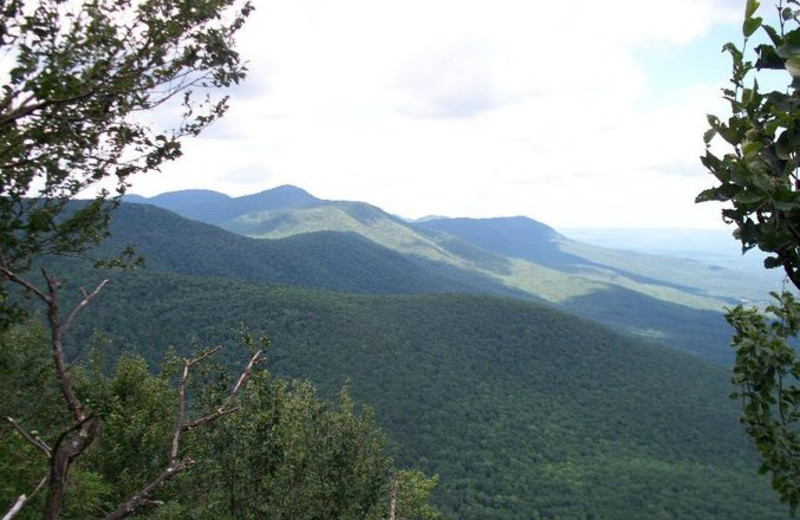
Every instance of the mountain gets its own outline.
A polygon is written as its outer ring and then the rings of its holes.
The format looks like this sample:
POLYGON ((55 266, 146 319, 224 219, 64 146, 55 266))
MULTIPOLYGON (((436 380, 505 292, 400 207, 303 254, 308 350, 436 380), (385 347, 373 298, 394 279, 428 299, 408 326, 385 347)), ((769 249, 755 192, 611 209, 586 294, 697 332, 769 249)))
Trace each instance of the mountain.
POLYGON ((257 240, 232 233, 211 225, 187 219, 157 207, 138 204, 122 204, 113 215, 110 229, 111 235, 94 254, 98 257, 112 256, 130 244, 134 245, 138 254, 144 257, 149 271, 155 272, 224 277, 238 280, 267 282, 346 292, 367 293, 484 292, 513 295, 514 291, 488 279, 483 279, 471 273, 444 268, 434 269, 412 261, 397 252, 378 245, 355 233, 326 231, 289 236, 279 240, 257 240))
POLYGON ((437 231, 460 237, 488 251, 505 256, 524 259, 544 265, 557 266, 573 263, 579 259, 560 250, 558 243, 564 238, 552 228, 542 223, 524 217, 508 217, 488 219, 453 218, 429 218, 413 223, 417 228, 437 231))
POLYGON ((459 291, 468 286, 480 292, 509 295, 548 302, 561 308, 603 322, 620 330, 702 355, 726 364, 732 358, 728 348, 729 330, 721 315, 722 308, 743 301, 759 301, 765 297, 762 282, 748 275, 683 259, 648 255, 593 246, 569 239, 544 224, 522 217, 487 219, 428 219, 416 222, 405 221, 366 203, 321 200, 296 187, 284 186, 258 194, 205 204, 199 197, 195 205, 177 204, 168 197, 147 200, 190 217, 195 217, 241 235, 261 239, 277 239, 317 232, 344 232, 358 235, 378 246, 401 255, 426 271, 459 284, 459 291), (603 301, 615 301, 615 307, 604 306, 603 301))
MULTIPOLYGON (((86 357, 94 345, 111 361, 123 351, 138 351, 156 367, 170 345, 181 355, 208 345, 228 343, 232 330, 246 324, 254 334, 270 336, 269 369, 277 375, 309 378, 329 397, 348 379, 356 401, 373 407, 401 467, 414 466, 442 477, 436 501, 450 518, 500 520, 515 518, 607 518, 781 519, 787 516, 763 477, 756 476, 757 460, 737 422, 738 406, 730 401, 729 370, 694 356, 648 343, 554 308, 552 300, 546 304, 523 300, 534 296, 496 282, 524 269, 537 274, 536 283, 557 295, 560 287, 588 289, 562 301, 609 317, 623 330, 640 328, 644 337, 657 337, 659 331, 699 335, 717 313, 695 309, 616 285, 569 277, 585 268, 581 255, 550 267, 523 259, 524 248, 506 257, 485 243, 444 231, 411 227, 367 204, 322 202, 284 214, 301 222, 322 209, 362 232, 320 230, 271 239, 248 238, 147 205, 123 203, 112 219, 112 238, 96 254, 109 254, 130 243, 149 258, 145 270, 99 272, 76 260, 64 259, 50 271, 65 275, 63 308, 81 293, 73 289, 107 275, 112 281, 80 316, 65 343, 70 359, 86 357), (367 238, 393 235, 396 244, 413 244, 421 254, 406 254, 367 238), (511 291, 513 298, 484 294, 501 290, 511 291), (433 253, 452 262, 433 260, 433 253)), ((228 347, 219 360, 239 369, 248 353, 228 347)), ((547 227, 529 226, 542 240, 559 238, 547 227)), ((488 222, 476 221, 465 228, 475 235, 488 222)))
POLYGON ((545 225, 524 217, 475 219, 466 218, 431 220, 416 224, 420 228, 445 232, 469 241, 491 252, 548 266, 563 272, 600 281, 608 281, 608 274, 616 278, 620 286, 622 278, 646 285, 675 289, 690 295, 715 298, 727 304, 735 303, 740 299, 757 299, 763 296, 756 279, 729 270, 687 259, 600 247, 572 240, 545 225))
POLYGON ((784 275, 779 269, 765 270, 763 262, 766 255, 757 249, 751 250, 743 255, 740 243, 733 238, 731 229, 682 229, 568 228, 560 231, 571 238, 581 242, 619 250, 670 256, 695 260, 708 265, 717 266, 739 272, 744 272, 762 279, 766 285, 771 284, 779 285, 784 275))
POLYGON ((233 198, 217 192, 202 190, 191 190, 168 193, 147 199, 148 203, 173 211, 188 218, 212 224, 221 224, 237 216, 259 211, 266 207, 280 207, 286 209, 295 209, 307 207, 315 204, 319 201, 303 190, 292 186, 284 186, 256 194, 233 198))
MULTIPOLYGON (((174 345, 179 353, 229 340, 232 330, 245 322, 255 334, 268 333, 273 345, 268 352, 270 370, 278 375, 308 377, 329 397, 348 379, 355 399, 373 407, 402 466, 412 465, 442 477, 436 502, 452 518, 491 520, 511 518, 675 518, 778 519, 786 516, 763 478, 756 477, 757 464, 737 423, 737 406, 729 400, 728 371, 692 356, 635 341, 597 325, 538 304, 482 295, 356 295, 277 286, 218 277, 145 272, 112 273, 112 282, 76 325, 75 335, 67 346, 72 355, 84 356, 94 331, 103 330, 103 351, 112 358, 117 351, 133 349, 157 363, 166 345, 174 345)), ((227 349, 222 359, 232 365, 242 364, 247 353, 227 349)), ((72 274, 73 284, 88 274, 72 274)))
POLYGON ((151 203, 161 206, 171 206, 175 212, 190 211, 199 206, 206 207, 228 202, 232 199, 227 195, 210 190, 183 190, 181 191, 171 192, 158 195, 150 199, 151 203))

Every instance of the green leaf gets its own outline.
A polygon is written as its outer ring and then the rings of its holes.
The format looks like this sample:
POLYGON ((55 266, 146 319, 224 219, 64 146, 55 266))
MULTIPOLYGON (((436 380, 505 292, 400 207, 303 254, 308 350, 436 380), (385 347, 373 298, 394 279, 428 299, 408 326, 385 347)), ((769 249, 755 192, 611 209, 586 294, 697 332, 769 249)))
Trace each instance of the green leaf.
POLYGON ((790 211, 795 209, 799 206, 796 202, 788 201, 778 201, 773 204, 776 210, 785 211, 790 211))
POLYGON ((780 57, 787 59, 796 56, 800 56, 800 29, 796 29, 789 32, 784 36, 782 45, 777 46, 776 51, 780 57))
POLYGON ((750 19, 760 6, 760 3, 756 0, 747 0, 745 10, 745 19, 750 19))
POLYGON ((751 157, 759 153, 763 150, 764 146, 759 142, 756 141, 746 142, 742 148, 742 152, 745 157, 751 157))
POLYGON ((741 204, 751 204, 760 202, 764 201, 764 196, 760 194, 750 191, 744 191, 736 194, 733 198, 736 203, 741 204))
POLYGON ((800 132, 790 129, 783 132, 776 141, 775 148, 775 152, 778 157, 783 160, 788 160, 792 155, 797 153, 800 148, 800 132))
POLYGON ((707 145, 710 144, 711 140, 716 136, 717 132, 717 130, 713 128, 707 130, 706 131, 703 136, 704 143, 707 145))
POLYGON ((749 38, 762 24, 763 20, 761 17, 757 17, 753 18, 748 18, 744 20, 742 27, 742 31, 745 38, 749 38))
POLYGON ((778 46, 782 44, 782 39, 776 29, 770 25, 762 24, 762 27, 769 37, 773 44, 773 45, 778 46))
POLYGON ((784 61, 778 54, 774 46, 766 44, 763 44, 756 47, 756 51, 759 57, 756 62, 755 66, 757 70, 766 69, 779 70, 784 68, 784 61))
POLYGON ((695 202, 706 202, 713 201, 724 202, 729 200, 733 197, 724 190, 715 188, 711 188, 702 191, 701 193, 696 196, 695 202))

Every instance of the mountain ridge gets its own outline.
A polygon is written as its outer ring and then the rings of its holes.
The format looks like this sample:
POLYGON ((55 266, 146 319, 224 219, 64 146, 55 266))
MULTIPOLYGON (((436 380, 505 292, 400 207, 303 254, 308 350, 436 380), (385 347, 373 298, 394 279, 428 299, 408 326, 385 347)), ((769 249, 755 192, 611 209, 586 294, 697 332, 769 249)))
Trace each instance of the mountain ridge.
MULTIPOLYGON (((511 518, 583 518, 590 514, 612 520, 652 517, 654 509, 679 518, 784 518, 764 479, 754 480, 755 461, 736 425, 736 406, 727 399, 727 371, 695 357, 623 337, 602 326, 535 303, 487 295, 459 294, 355 295, 241 281, 223 277, 177 275, 172 273, 118 272, 104 301, 78 322, 68 350, 87 344, 97 328, 114 341, 104 347, 109 355, 129 347, 157 362, 165 345, 175 345, 179 354, 187 354, 193 343, 220 344, 244 321, 254 334, 268 333, 275 347, 270 349, 270 370, 279 375, 311 378, 325 396, 333 396, 344 380, 350 380, 354 398, 375 408, 378 421, 388 430, 399 461, 441 476, 438 504, 453 517, 469 520, 503 520, 511 518), (742 500, 741 487, 746 485, 750 493, 742 500)), ((223 360, 236 364, 236 352, 224 352, 223 360)))
MULTIPOLYGON (((428 284, 442 282, 436 270, 455 269, 454 265, 381 246, 361 234, 329 230, 289 234, 282 238, 252 239, 148 205, 123 204, 113 216, 111 240, 101 254, 131 243, 150 260, 145 271, 108 273, 112 281, 89 313, 82 314, 65 346, 71 358, 87 356, 96 331, 102 331, 104 353, 111 357, 132 349, 157 364, 169 344, 182 356, 201 345, 224 343, 245 322, 254 336, 267 334, 274 345, 268 351, 270 371, 280 376, 310 378, 329 398, 348 380, 356 402, 370 405, 388 434, 399 463, 441 475, 437 504, 450 516, 470 520, 506 520, 514 518, 688 518, 707 519, 786 518, 764 478, 755 477, 757 462, 736 422, 737 406, 729 400, 729 373, 724 367, 629 336, 540 302, 525 301, 525 295, 478 294, 473 285, 461 293, 442 294, 428 284)), ((596 312, 622 312, 624 329, 640 329, 640 337, 655 339, 675 325, 704 340, 713 316, 617 285, 610 288, 586 275, 564 302, 596 312)), ((481 268, 466 273, 489 283, 527 271, 530 285, 561 281, 566 274, 522 259, 502 256, 455 235, 429 230, 413 236, 438 253, 481 268)), ((331 204, 349 224, 387 237, 386 229, 413 233, 369 206, 331 204)), ((84 263, 83 272, 61 269, 71 286, 99 274, 84 263)), ((239 368, 246 358, 241 351, 225 349, 219 360, 239 368)), ((285 211, 286 218, 306 218, 308 209, 285 211)), ((455 273, 451 281, 466 283, 465 273, 455 273)))
POLYGON ((480 280, 480 291, 548 301, 559 307, 628 332, 692 351, 700 351, 720 362, 727 362, 731 357, 723 331, 728 329, 721 316, 721 308, 743 301, 756 301, 764 296, 759 285, 738 273, 734 273, 687 260, 620 251, 584 244, 570 239, 545 224, 522 216, 485 219, 449 218, 409 222, 366 203, 349 201, 328 201, 316 198, 300 188, 282 186, 272 190, 219 202, 206 207, 200 200, 194 208, 172 205, 172 209, 189 218, 202 214, 206 222, 241 235, 264 240, 270 240, 321 232, 343 232, 356 234, 421 266, 447 273, 452 277, 465 276, 473 281, 480 280), (616 290, 613 300, 623 303, 616 312, 587 303, 602 301, 602 293, 616 290), (700 323, 688 330, 682 328, 682 321, 693 321, 689 314, 696 311, 707 318, 705 326, 700 323), (659 314, 662 310, 669 316, 686 315, 668 324, 659 314), (677 313, 675 303, 686 310, 677 313), (643 307, 632 305, 637 300, 643 307))

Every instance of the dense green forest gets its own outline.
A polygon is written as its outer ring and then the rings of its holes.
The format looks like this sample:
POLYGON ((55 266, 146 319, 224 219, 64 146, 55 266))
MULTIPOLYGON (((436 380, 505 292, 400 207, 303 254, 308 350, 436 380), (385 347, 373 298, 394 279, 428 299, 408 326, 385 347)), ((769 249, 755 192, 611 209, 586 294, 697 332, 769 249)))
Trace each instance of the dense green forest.
MULTIPOLYGON (((227 345, 217 358, 235 374, 247 360, 247 350, 235 347, 234 334, 245 323, 253 334, 271 337, 267 368, 275 378, 310 380, 315 388, 297 386, 333 403, 346 383, 357 406, 368 405, 385 434, 395 464, 440 477, 432 500, 447 517, 468 519, 545 518, 785 518, 785 508, 777 503, 766 480, 755 475, 758 464, 737 423, 738 407, 729 401, 728 370, 689 354, 640 341, 507 289, 504 296, 490 295, 491 279, 437 276, 435 269, 352 234, 329 232, 308 233, 277 240, 255 240, 182 219, 155 207, 123 205, 113 221, 112 236, 93 256, 110 255, 131 241, 146 258, 145 270, 95 270, 88 261, 51 257, 45 263, 68 280, 61 292, 66 304, 79 297, 78 289, 107 276, 111 281, 77 322, 65 345, 70 359, 82 364, 98 358, 90 353, 99 346, 105 374, 113 370, 115 360, 137 355, 156 375, 167 351, 185 355, 211 345, 227 345)), ((626 314, 631 306, 647 307, 648 296, 619 290, 584 296, 583 305, 598 312, 626 314)), ((700 327, 712 316, 661 302, 665 327, 686 317, 686 327, 700 327)), ((636 326, 636 313, 627 318, 636 326)))
MULTIPOLYGON (((356 293, 422 293, 465 292, 508 296, 529 301, 545 302, 551 295, 573 291, 578 270, 585 264, 575 260, 576 256, 560 252, 550 228, 526 220, 521 227, 514 218, 494 233, 503 236, 520 228, 527 234, 501 251, 539 258, 543 255, 555 264, 558 260, 565 273, 553 276, 554 270, 526 273, 547 292, 539 296, 491 275, 491 273, 510 274, 514 261, 452 235, 421 238, 397 219, 386 221, 387 216, 371 206, 356 214, 367 212, 373 221, 370 225, 382 229, 389 225, 401 227, 385 235, 394 236, 394 231, 408 235, 402 240, 415 244, 402 252, 385 246, 356 231, 320 231, 289 235, 276 240, 257 240, 230 233, 216 227, 185 219, 153 207, 137 204, 121 206, 112 222, 112 235, 99 252, 111 255, 132 242, 147 259, 149 270, 194 275, 207 275, 356 293), (464 261, 454 264, 417 253, 424 248, 437 248, 464 261), (468 268, 476 263, 484 268, 483 272, 468 268), (544 250, 535 254, 530 250, 544 250)), ((720 311, 723 303, 719 301, 717 309, 693 308, 678 302, 656 298, 625 285, 605 285, 593 283, 570 297, 548 302, 555 306, 609 325, 618 330, 700 355, 715 362, 727 364, 730 360, 729 331, 720 311)), ((694 283, 704 275, 693 272, 696 264, 679 263, 679 270, 666 261, 650 266, 648 258, 633 257, 636 270, 648 273, 662 267, 674 277, 684 276, 687 270, 695 274, 684 283, 694 283)), ((246 198, 247 208, 254 207, 256 201, 299 206, 297 191, 277 189, 246 198)), ((603 250, 605 257, 624 256, 603 250)), ((362 209, 357 203, 346 208, 362 209)), ((300 200, 307 205, 309 195, 300 200)))
MULTIPOLYGON (((95 348, 86 359, 69 370, 76 394, 102 421, 102 434, 86 455, 75 462, 68 486, 63 518, 114 518, 119 505, 143 495, 146 488, 153 487, 139 517, 164 519, 240 519, 355 518, 383 520, 391 503, 399 516, 433 520, 441 517, 426 501, 436 481, 415 470, 396 471, 385 445, 385 438, 367 410, 357 410, 345 385, 334 400, 321 399, 309 381, 276 378, 261 366, 249 372, 247 384, 232 408, 227 408, 231 372, 204 357, 214 351, 193 354, 193 359, 206 362, 191 379, 179 375, 186 360, 168 352, 158 369, 136 353, 121 353, 111 370, 103 370, 106 354, 95 348), (176 425, 186 421, 199 425, 176 435, 176 425), (184 409, 184 391, 190 392, 188 409, 184 409), (175 465, 169 461, 176 456, 182 457, 175 465)), ((47 471, 48 462, 35 448, 61 444, 64 431, 69 431, 70 418, 63 406, 54 367, 40 364, 48 355, 46 332, 34 324, 18 326, 0 335, 4 351, 0 370, 5 376, 0 381, 0 411, 15 428, 0 430, 0 503, 13 503, 31 490, 47 471)), ((41 518, 45 494, 32 493, 32 502, 22 509, 18 518, 41 518)), ((240 331, 240 344, 252 353, 256 344, 246 331, 240 331)))
MULTIPOLYGON (((601 248, 577 242, 528 217, 410 221, 363 202, 321 200, 292 185, 237 198, 202 190, 123 199, 138 175, 158 171, 190 150, 182 145, 229 111, 228 93, 248 75, 248 60, 237 50, 238 33, 257 6, 253 0, 96 0, 89 2, 15 0, 3 3, 0 44, 5 79, 0 95, 0 501, 5 520, 18 519, 297 520, 714 519, 784 519, 798 505, 797 428, 800 363, 795 357, 800 308, 793 294, 784 291, 769 323, 758 313, 764 297, 760 283, 720 267, 601 248), (736 402, 730 401, 729 349, 722 309, 742 302, 725 317, 734 328, 736 402), (146 256, 147 269, 131 259, 136 253, 146 256)), ((723 183, 699 194, 697 201, 725 201, 724 221, 737 224, 743 251, 755 247, 774 253, 764 266, 782 268, 795 287, 800 288, 797 131, 792 93, 744 88, 749 71, 764 68, 796 72, 798 31, 783 31, 800 19, 800 12, 778 4, 779 30, 762 22, 756 0, 745 2, 744 43, 762 27, 773 44, 759 45, 755 66, 732 42, 723 48, 733 57, 732 88, 723 91, 735 114, 726 122, 710 115, 703 165, 723 183), (720 159, 710 152, 717 133, 735 149, 720 159)), ((407 54, 385 47, 404 64, 389 97, 367 95, 379 105, 389 98, 395 115, 444 117, 496 113, 506 101, 537 110, 527 78, 496 76, 491 56, 479 56, 478 71, 487 70, 496 103, 485 103, 485 74, 457 67, 444 76, 480 76, 478 95, 416 80, 428 67, 428 49, 447 67, 450 55, 483 53, 493 30, 456 42, 443 48, 436 32, 407 54)), ((256 85, 232 94, 257 93, 273 79, 310 83, 272 57, 261 63, 256 85)), ((292 104, 312 91, 277 89, 294 93, 259 115, 304 124, 292 104)), ((303 9, 301 27, 286 17, 290 34, 328 34, 325 15, 303 9)), ((218 141, 249 141, 251 127, 233 122, 218 141)), ((294 151, 274 129, 258 152, 294 151)), ((328 164, 338 156, 306 139, 309 149, 328 164)), ((317 53, 314 42, 300 49, 334 61, 353 52, 317 53)), ((229 180, 249 183, 250 165, 229 180)), ((447 150, 421 135, 426 151, 447 150)), ((400 25, 379 17, 370 29, 400 25)))
MULTIPOLYGON (((532 303, 475 295, 352 295, 207 277, 144 273, 114 274, 112 285, 77 328, 73 353, 79 356, 96 330, 115 340, 105 351, 112 357, 131 350, 157 362, 168 344, 180 350, 225 341, 240 321, 272 338, 269 366, 276 375, 310 378, 324 396, 333 397, 347 379, 355 401, 375 407, 377 421, 385 428, 398 463, 441 475, 435 501, 448 516, 467 519, 504 518, 784 518, 784 510, 772 495, 767 482, 754 475, 757 463, 738 427, 736 406, 728 401, 727 371, 686 354, 630 340, 599 326, 532 303)), ((243 359, 233 349, 224 360, 234 366, 243 359)))

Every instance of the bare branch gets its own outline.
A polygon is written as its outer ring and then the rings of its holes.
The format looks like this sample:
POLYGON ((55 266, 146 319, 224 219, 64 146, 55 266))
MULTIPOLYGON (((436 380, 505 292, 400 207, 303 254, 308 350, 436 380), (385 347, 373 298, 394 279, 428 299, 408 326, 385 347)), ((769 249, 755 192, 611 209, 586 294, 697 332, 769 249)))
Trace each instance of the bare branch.
MULTIPOLYGON (((185 416, 186 390, 186 386, 190 367, 195 364, 214 355, 221 350, 222 347, 218 345, 201 353, 196 358, 185 358, 183 370, 178 385, 178 407, 169 458, 170 465, 177 459, 181 433, 195 427, 200 424, 195 425, 190 428, 186 428, 184 424, 185 416)), ((212 419, 210 419, 203 422, 208 422, 212 419)))
POLYGON ((396 473, 390 477, 390 490, 389 505, 388 520, 396 520, 396 515, 397 497, 399 485, 399 479, 396 473))
POLYGON ((36 295, 40 299, 49 304, 50 300, 50 297, 34 285, 12 272, 3 262, 0 266, 0 272, 9 280, 21 286, 36 295))
MULTIPOLYGON (((62 341, 64 330, 59 322, 58 313, 58 283, 56 279, 48 274, 46 270, 41 269, 48 286, 47 316, 51 334, 51 344, 52 354, 56 370, 56 376, 60 386, 61 392, 75 421, 76 425, 82 424, 86 419, 80 402, 72 389, 72 383, 67 371, 63 353, 62 341)), ((101 283, 95 291, 99 291, 103 284, 101 283)))
POLYGON ((192 363, 191 359, 185 359, 182 373, 179 381, 178 390, 178 410, 176 416, 171 447, 169 455, 169 464, 173 464, 177 457, 182 429, 185 413, 185 405, 186 385, 189 369, 192 363))
POLYGON ((184 423, 186 410, 186 388, 190 367, 195 364, 214 355, 220 350, 222 346, 217 346, 199 354, 196 358, 185 358, 183 368, 178 385, 178 407, 170 450, 168 467, 155 479, 112 513, 106 516, 103 520, 117 520, 132 514, 137 507, 149 504, 158 503, 149 499, 150 495, 165 482, 170 479, 176 474, 194 463, 193 459, 187 457, 178 461, 178 455, 182 433, 207 424, 221 417, 237 411, 240 406, 230 406, 238 393, 243 386, 253 367, 260 358, 262 351, 257 351, 252 357, 240 375, 229 396, 224 403, 212 412, 198 419, 184 423))
POLYGON ((49 459, 51 456, 51 450, 43 440, 33 437, 30 433, 26 431, 11 417, 6 417, 6 421, 11 424, 20 435, 29 443, 35 447, 45 455, 49 459))
POLYGON ((239 405, 234 407, 225 409, 219 409, 207 415, 184 424, 181 428, 182 431, 189 431, 203 425, 213 421, 223 416, 228 415, 239 410, 239 405))
POLYGON ((28 501, 39 493, 46 483, 48 479, 48 476, 45 476, 31 493, 31 494, 26 496, 25 494, 20 495, 12 506, 3 517, 2 520, 9 520, 15 516, 28 501))
POLYGON ((231 407, 231 406, 239 391, 244 384, 247 378, 251 372, 253 367, 258 361, 263 351, 259 350, 252 357, 245 368, 240 375, 229 396, 223 404, 219 406, 216 410, 200 418, 187 423, 182 426, 182 431, 187 431, 217 419, 218 418, 238 410, 239 406, 231 407))
POLYGON ((20 495, 12 506, 4 516, 2 520, 9 520, 14 517, 18 513, 28 500, 28 497, 24 494, 20 495))
POLYGON ((154 501, 150 497, 157 489, 180 472, 195 463, 193 459, 186 457, 178 459, 181 437, 182 433, 209 423, 221 417, 239 410, 240 406, 232 406, 234 400, 246 381, 253 368, 260 358, 263 351, 257 351, 252 357, 240 375, 229 396, 222 405, 212 412, 198 419, 184 423, 186 411, 186 387, 191 366, 214 355, 220 350, 222 346, 217 346, 201 353, 193 358, 185 358, 178 385, 178 407, 170 450, 167 468, 153 480, 135 494, 113 512, 106 516, 103 520, 119 520, 132 514, 137 508, 148 505, 158 505, 159 501, 154 501))
POLYGON ((81 288, 83 298, 74 308, 61 326, 61 330, 62 334, 66 333, 70 328, 75 318, 91 301, 102 289, 109 281, 108 279, 104 279, 98 284, 92 292, 87 294, 84 288, 81 288))
POLYGON ((191 359, 187 359, 185 360, 189 367, 201 361, 214 355, 221 350, 222 347, 219 345, 205 351, 201 353, 196 357, 191 359))
POLYGON ((106 516, 103 520, 118 520, 126 517, 133 513, 137 508, 143 505, 151 505, 155 502, 149 499, 150 495, 161 486, 180 472, 192 465, 195 461, 187 457, 174 464, 170 464, 163 472, 119 507, 113 512, 106 516))
POLYGON ((228 399, 224 405, 220 409, 229 405, 235 398, 238 392, 246 380, 250 373, 253 367, 258 360, 261 355, 262 351, 258 350, 252 357, 238 379, 228 399))
POLYGON ((48 481, 49 486, 44 515, 45 520, 53 520, 59 517, 65 496, 69 469, 74 460, 82 454, 85 449, 93 443, 97 435, 100 422, 97 416, 92 415, 77 423, 70 429, 62 433, 53 448, 53 455, 50 460, 50 471, 48 481))

